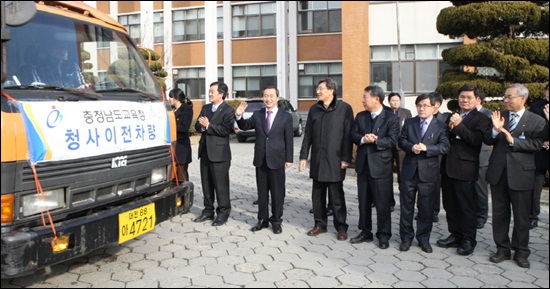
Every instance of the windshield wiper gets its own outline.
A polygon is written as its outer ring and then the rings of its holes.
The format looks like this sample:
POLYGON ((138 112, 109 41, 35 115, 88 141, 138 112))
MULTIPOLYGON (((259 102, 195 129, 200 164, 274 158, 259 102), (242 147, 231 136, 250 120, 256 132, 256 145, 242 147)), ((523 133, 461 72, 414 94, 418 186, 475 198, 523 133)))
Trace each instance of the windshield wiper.
POLYGON ((96 90, 96 92, 102 92, 100 93, 111 92, 130 92, 139 94, 139 95, 147 97, 152 100, 157 100, 159 99, 156 95, 148 93, 134 89, 128 88, 123 88, 120 87, 116 88, 100 90, 96 90))
POLYGON ((80 97, 85 97, 94 100, 98 100, 103 97, 99 94, 89 90, 70 88, 59 86, 52 85, 41 83, 36 83, 36 82, 26 86, 16 86, 4 87, 11 90, 15 88, 20 89, 29 89, 48 90, 52 90, 68 92, 74 95, 78 96, 78 98, 74 98, 66 97, 61 96, 56 99, 59 101, 76 101, 80 100, 80 97))

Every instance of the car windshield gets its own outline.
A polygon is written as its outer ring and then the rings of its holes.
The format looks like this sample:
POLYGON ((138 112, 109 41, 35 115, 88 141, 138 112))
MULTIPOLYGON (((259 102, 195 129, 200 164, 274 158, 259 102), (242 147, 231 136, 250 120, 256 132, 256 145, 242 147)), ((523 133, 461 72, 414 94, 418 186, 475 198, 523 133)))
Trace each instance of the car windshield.
POLYGON ((2 84, 3 88, 21 89, 27 87, 53 87, 93 91, 98 93, 109 92, 113 95, 117 94, 141 93, 141 95, 160 95, 161 91, 160 87, 137 48, 126 34, 101 26, 73 20, 41 11, 39 11, 32 21, 22 26, 16 27, 10 27, 11 33, 11 40, 7 42, 8 73, 6 82, 2 84))

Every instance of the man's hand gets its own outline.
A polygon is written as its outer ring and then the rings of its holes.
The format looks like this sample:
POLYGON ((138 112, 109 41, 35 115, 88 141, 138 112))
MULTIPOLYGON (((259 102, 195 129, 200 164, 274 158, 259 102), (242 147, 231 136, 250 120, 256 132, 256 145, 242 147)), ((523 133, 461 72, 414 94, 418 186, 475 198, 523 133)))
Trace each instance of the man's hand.
POLYGON ((238 117, 242 116, 244 113, 248 105, 246 101, 242 101, 238 107, 236 108, 235 113, 238 117))
POLYGON ((449 122, 449 127, 452 129, 454 129, 454 127, 458 126, 462 120, 462 117, 457 113, 455 113, 450 117, 449 122))
POLYGON ((286 169, 292 166, 292 162, 285 162, 285 169, 286 169))
POLYGON ((373 143, 376 141, 378 137, 374 134, 370 133, 371 134, 365 134, 363 140, 364 138, 364 143, 368 144, 373 143))
POLYGON ((502 129, 503 131, 503 126, 505 121, 503 117, 501 117, 500 111, 494 111, 491 117, 493 128, 495 131, 496 132, 500 132, 502 129))
POLYGON ((208 127, 209 123, 209 119, 207 117, 203 116, 201 117, 199 117, 197 121, 198 121, 203 129, 206 129, 208 127))
POLYGON ((299 166, 298 169, 299 172, 302 172, 303 169, 306 165, 307 164, 307 160, 300 160, 299 166))

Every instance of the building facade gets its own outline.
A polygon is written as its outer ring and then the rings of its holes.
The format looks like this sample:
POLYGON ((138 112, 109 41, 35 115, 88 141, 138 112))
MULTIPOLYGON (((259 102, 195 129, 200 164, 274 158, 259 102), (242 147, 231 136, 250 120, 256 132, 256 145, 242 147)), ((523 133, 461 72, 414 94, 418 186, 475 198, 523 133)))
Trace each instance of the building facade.
POLYGON ((364 87, 374 83, 389 91, 398 91, 409 97, 402 103, 412 109, 417 94, 434 91, 440 82, 443 71, 450 68, 441 58, 441 50, 463 44, 463 39, 451 39, 437 32, 436 19, 441 9, 451 6, 450 1, 188 1, 83 1, 109 14, 127 28, 132 38, 139 46, 153 49, 162 56, 162 64, 168 75, 165 80, 169 89, 180 87, 194 101, 196 114, 208 99, 208 85, 215 81, 223 81, 229 85, 232 98, 260 97, 262 88, 271 85, 278 87, 282 95, 300 110, 307 110, 316 100, 315 88, 319 80, 328 77, 335 79, 339 85, 339 97, 351 104, 356 112, 363 110, 361 98, 364 87))

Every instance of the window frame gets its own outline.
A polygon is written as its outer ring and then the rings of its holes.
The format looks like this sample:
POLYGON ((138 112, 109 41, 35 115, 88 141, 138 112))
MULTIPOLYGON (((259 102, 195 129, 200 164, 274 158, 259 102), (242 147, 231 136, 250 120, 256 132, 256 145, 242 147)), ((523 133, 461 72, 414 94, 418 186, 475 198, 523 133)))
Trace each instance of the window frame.
POLYGON ((342 23, 341 25, 342 14, 341 1, 299 1, 298 5, 297 24, 298 34, 307 34, 330 33, 342 33, 342 23), (304 30, 302 23, 307 22, 307 26, 304 30), (335 22, 330 20, 336 17, 338 21, 335 22), (324 23, 320 22, 324 19, 324 23))
POLYGON ((262 91, 265 87, 277 85, 277 81, 276 64, 264 64, 260 65, 255 65, 233 66, 233 82, 232 86, 235 94, 234 97, 239 98, 249 98, 262 97, 262 91), (259 81, 258 89, 249 88, 252 82, 253 81, 259 81), (244 83, 244 89, 240 89, 242 84, 237 84, 237 80, 244 83), (252 74, 256 70, 260 72, 256 74, 252 74), (234 73, 240 73, 242 74, 237 75, 234 73), (244 70, 244 74, 240 72, 244 70))
POLYGON ((130 37, 138 46, 141 45, 141 17, 140 13, 130 13, 132 14, 128 14, 118 15, 117 19, 120 24, 124 26, 127 30, 130 37), (131 21, 130 20, 137 21, 136 23, 135 23, 131 21), (136 16, 137 16, 137 20, 136 20, 136 16), (125 23, 127 24, 122 24, 125 23))
POLYGON ((198 8, 192 8, 173 10, 172 13, 172 42, 181 42, 198 41, 205 40, 205 7, 200 7, 198 8), (188 33, 187 26, 191 27, 188 29, 195 30, 194 33, 188 33), (182 34, 176 34, 181 30, 182 34), (176 26, 180 26, 183 28, 180 29, 176 26), (177 15, 181 13, 181 16, 177 15), (195 17, 191 16, 195 15, 195 17))
POLYGON ((299 63, 297 67, 304 69, 299 69, 298 74, 298 100, 313 99, 317 97, 316 90, 318 82, 326 78, 331 78, 335 80, 338 85, 338 93, 337 98, 341 99, 343 94, 344 88, 342 84, 343 75, 342 70, 342 62, 314 62, 309 63, 299 63), (302 83, 306 78, 310 78, 308 85, 302 85, 302 83), (300 95, 306 91, 310 91, 311 95, 300 95))
POLYGON ((240 3, 232 5, 231 20, 233 24, 231 34, 232 38, 262 37, 269 36, 276 36, 277 31, 276 22, 276 1, 265 1, 267 2, 253 3, 248 3, 244 4, 240 3), (253 18, 257 18, 256 25, 257 29, 255 29, 256 33, 252 33, 249 27, 253 18), (268 3, 273 7, 268 11, 264 12, 262 7, 268 3), (250 12, 248 8, 258 5, 258 12, 254 13, 250 12), (264 27, 268 22, 272 22, 272 27, 264 27), (243 26, 242 30, 236 30, 234 28, 243 26), (271 20, 267 19, 271 18, 271 20))

